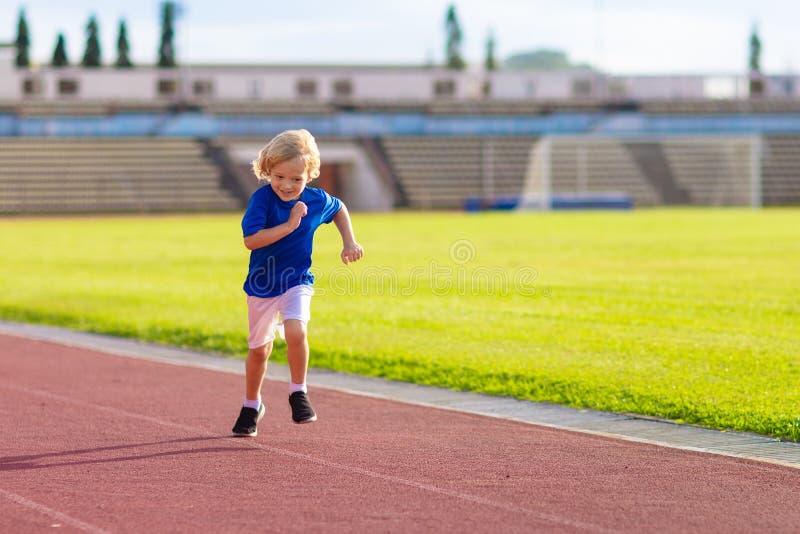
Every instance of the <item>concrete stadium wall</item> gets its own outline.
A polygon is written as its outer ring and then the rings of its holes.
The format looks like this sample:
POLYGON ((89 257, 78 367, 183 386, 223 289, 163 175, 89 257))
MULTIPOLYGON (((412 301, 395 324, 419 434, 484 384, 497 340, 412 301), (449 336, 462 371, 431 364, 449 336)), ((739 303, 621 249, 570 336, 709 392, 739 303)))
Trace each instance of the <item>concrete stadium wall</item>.
MULTIPOLYGON (((574 99, 648 100, 659 99, 703 99, 711 97, 747 98, 747 76, 741 73, 727 76, 707 75, 619 76, 593 71, 503 71, 485 72, 480 67, 458 72, 431 66, 377 65, 373 66, 343 65, 182 65, 174 69, 161 69, 150 66, 138 66, 132 69, 118 69, 108 66, 97 69, 85 69, 77 66, 58 68, 42 65, 20 70, 14 67, 14 47, 0 45, 0 100, 88 100, 97 99, 168 100, 316 100, 324 102, 353 99, 393 102, 398 100, 433 101, 439 99, 468 100, 503 99, 512 100, 537 99, 569 100, 574 99), (59 92, 59 80, 74 81, 78 89, 70 95, 59 92), (158 85, 161 80, 175 82, 175 93, 159 94, 158 85), (28 95, 21 89, 27 79, 39 85, 40 93, 28 95), (300 87, 304 82, 314 87, 310 94, 301 94, 300 87), (336 92, 337 83, 349 87, 349 92, 336 92), (720 82, 732 88, 720 92, 720 82)), ((766 97, 788 98, 800 96, 800 75, 765 76, 766 97)))

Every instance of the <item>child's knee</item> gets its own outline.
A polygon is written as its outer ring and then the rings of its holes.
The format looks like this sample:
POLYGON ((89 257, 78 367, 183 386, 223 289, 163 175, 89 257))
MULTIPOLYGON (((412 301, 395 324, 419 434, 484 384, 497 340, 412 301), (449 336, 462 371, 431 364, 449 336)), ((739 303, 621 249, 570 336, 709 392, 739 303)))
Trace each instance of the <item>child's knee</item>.
POLYGON ((286 320, 284 323, 284 333, 287 344, 292 345, 305 343, 307 334, 306 326, 305 322, 298 320, 286 320))
POLYGON ((249 349, 248 357, 253 359, 257 361, 265 361, 269 358, 271 351, 272 345, 271 341, 259 347, 249 349))

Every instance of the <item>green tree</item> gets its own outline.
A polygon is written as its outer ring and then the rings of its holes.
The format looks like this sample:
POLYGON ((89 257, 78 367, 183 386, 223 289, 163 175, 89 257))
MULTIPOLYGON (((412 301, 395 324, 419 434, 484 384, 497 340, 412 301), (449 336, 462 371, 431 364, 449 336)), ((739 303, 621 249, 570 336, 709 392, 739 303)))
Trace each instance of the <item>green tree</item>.
POLYGON ((497 62, 495 56, 495 41, 493 33, 490 33, 487 39, 486 46, 485 69, 488 71, 493 71, 497 70, 497 62))
POLYGON ((57 40, 52 59, 51 63, 53 67, 64 67, 69 65, 69 63, 66 51, 65 38, 63 33, 58 33, 57 40))
POLYGON ((17 30, 17 36, 15 41, 16 51, 16 67, 26 67, 30 65, 29 56, 29 49, 30 43, 29 32, 24 9, 20 9, 17 30))
POLYGON ((127 28, 124 19, 122 19, 119 24, 117 44, 117 59, 114 65, 119 68, 129 68, 133 66, 129 56, 130 49, 127 34, 127 28))
POLYGON ((92 14, 86 27, 87 35, 86 49, 81 64, 85 67, 96 68, 101 66, 101 53, 99 41, 99 27, 96 18, 92 14))
POLYGON ((756 73, 761 72, 761 52, 762 44, 758 34, 757 26, 754 23, 750 37, 750 41, 749 68, 751 72, 756 73))
POLYGON ((446 48, 445 52, 446 62, 446 68, 454 70, 463 70, 466 65, 461 55, 461 45, 463 36, 457 16, 456 9, 454 4, 450 4, 447 10, 445 23, 446 37, 446 48))
POLYGON ((162 11, 161 40, 159 50, 159 56, 158 67, 171 68, 176 66, 174 46, 174 29, 175 7, 175 2, 167 1, 162 4, 162 11))

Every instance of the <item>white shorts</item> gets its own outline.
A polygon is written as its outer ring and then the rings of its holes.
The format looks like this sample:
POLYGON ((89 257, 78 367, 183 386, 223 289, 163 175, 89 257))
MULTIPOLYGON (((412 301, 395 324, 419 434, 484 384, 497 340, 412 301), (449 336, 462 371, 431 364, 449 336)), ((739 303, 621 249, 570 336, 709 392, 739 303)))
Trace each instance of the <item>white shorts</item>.
POLYGON ((310 319, 310 304, 314 291, 312 286, 306 285, 298 285, 290 288, 284 293, 276 297, 264 298, 247 295, 249 330, 248 345, 251 350, 274 340, 276 329, 283 338, 283 321, 290 319, 300 320, 307 324, 310 319), (277 321, 280 314, 281 322, 277 321))

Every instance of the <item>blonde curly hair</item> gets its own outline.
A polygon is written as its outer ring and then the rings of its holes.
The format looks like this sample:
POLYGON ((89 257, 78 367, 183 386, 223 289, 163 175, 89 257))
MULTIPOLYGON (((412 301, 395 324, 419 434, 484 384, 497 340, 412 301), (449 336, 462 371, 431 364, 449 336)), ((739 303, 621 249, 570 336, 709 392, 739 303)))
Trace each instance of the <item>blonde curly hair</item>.
POLYGON ((269 181, 271 169, 279 163, 299 157, 304 160, 309 182, 320 175, 320 153, 315 138, 305 129, 298 130, 287 130, 278 134, 260 151, 257 159, 252 162, 253 172, 260 181, 269 181))

